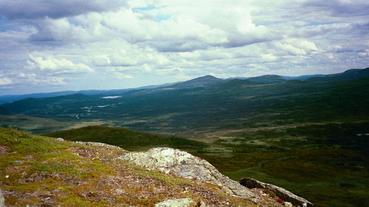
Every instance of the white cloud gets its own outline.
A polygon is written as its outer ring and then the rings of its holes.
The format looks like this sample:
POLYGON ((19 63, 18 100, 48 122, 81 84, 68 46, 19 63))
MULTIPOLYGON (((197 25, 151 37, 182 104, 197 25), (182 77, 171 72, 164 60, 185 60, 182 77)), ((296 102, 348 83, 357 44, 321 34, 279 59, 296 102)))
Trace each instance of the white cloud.
POLYGON ((115 71, 114 76, 120 79, 131 79, 134 77, 130 75, 128 75, 120 72, 116 72, 115 71))
POLYGON ((358 53, 359 56, 362 57, 369 57, 369 49, 365 49, 365 50, 358 53))
POLYGON ((276 47, 285 51, 293 55, 306 55, 311 53, 316 52, 319 50, 315 43, 311 41, 303 39, 299 39, 291 38, 289 39, 285 39, 276 43, 275 45, 276 47))
POLYGON ((3 1, 10 10, 0 14, 9 18, 0 18, 0 72, 13 80, 12 85, 24 84, 37 85, 72 85, 76 87, 92 88, 97 87, 96 82, 105 87, 127 87, 166 82, 172 82, 202 75, 211 74, 223 77, 238 76, 247 76, 274 73, 292 75, 304 73, 323 73, 351 68, 367 67, 369 15, 363 13, 367 4, 364 0, 343 2, 339 0, 328 2, 297 0, 279 0, 271 1, 249 0, 203 0, 199 1, 177 0, 132 0, 92 1, 68 0, 61 2, 40 0, 26 2, 30 9, 23 13, 9 1, 3 1), (75 2, 76 8, 64 6, 75 2), (338 13, 346 7, 350 12, 338 13))
POLYGON ((25 82, 30 84, 35 85, 49 86, 49 85, 53 86, 64 85, 66 84, 65 79, 64 77, 58 77, 46 76, 38 75, 35 73, 22 73, 18 75, 19 78, 25 82))
POLYGON ((30 1, 18 0, 2 0, 0 3, 0 13, 5 16, 12 19, 25 18, 40 18, 45 17, 60 18, 62 17, 78 15, 90 12, 100 12, 108 10, 116 9, 117 7, 124 6, 126 1, 124 0, 116 0, 112 1, 108 0, 64 0, 63 1, 57 0, 34 0, 30 1))
POLYGON ((88 66, 84 64, 80 63, 75 63, 67 59, 63 58, 58 58, 50 56, 43 56, 29 54, 29 60, 28 62, 30 66, 30 68, 35 69, 46 72, 57 73, 75 73, 88 72, 92 72, 93 70, 88 66))
POLYGON ((0 86, 3 86, 12 84, 14 82, 10 79, 5 77, 0 77, 0 86))
POLYGON ((267 53, 269 54, 261 54, 262 59, 266 61, 274 61, 278 60, 278 57, 273 54, 267 53))
POLYGON ((31 37, 36 41, 61 41, 65 42, 76 41, 102 41, 113 38, 154 48, 160 51, 189 51, 217 46, 226 47, 238 47, 263 41, 267 41, 275 38, 275 35, 269 31, 267 27, 255 24, 250 15, 247 3, 242 3, 235 1, 222 1, 215 3, 205 1, 202 3, 190 3, 182 1, 168 1, 163 0, 154 2, 157 6, 152 8, 145 2, 133 4, 136 7, 120 8, 119 10, 100 13, 92 13, 71 17, 59 19, 53 19, 47 18, 35 25, 39 31, 31 37), (138 8, 150 8, 146 10, 144 10, 138 8), (150 14, 154 12, 157 16, 150 14))

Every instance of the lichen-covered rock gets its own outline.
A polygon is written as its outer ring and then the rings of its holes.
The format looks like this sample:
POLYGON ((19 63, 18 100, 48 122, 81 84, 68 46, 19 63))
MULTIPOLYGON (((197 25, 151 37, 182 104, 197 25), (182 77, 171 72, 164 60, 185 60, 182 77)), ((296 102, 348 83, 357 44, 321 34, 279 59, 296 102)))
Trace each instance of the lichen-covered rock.
POLYGON ((240 183, 244 186, 251 189, 252 188, 259 188, 267 190, 267 192, 271 192, 285 201, 285 206, 290 206, 294 205, 295 206, 308 207, 313 206, 313 204, 307 200, 294 194, 291 192, 283 188, 268 183, 264 183, 252 178, 244 178, 240 180, 240 183))
POLYGON ((188 207, 193 203, 192 199, 188 198, 183 198, 181 199, 174 199, 168 200, 155 204, 155 207, 188 207))
POLYGON ((121 156, 120 159, 126 160, 151 170, 158 170, 168 174, 176 175, 177 176, 216 184, 229 194, 257 202, 258 198, 255 194, 245 187, 223 175, 213 166, 207 161, 192 155, 186 152, 170 148, 154 148, 144 152, 133 152, 127 153, 121 156))
POLYGON ((1 189, 0 190, 0 207, 5 207, 5 202, 1 189))

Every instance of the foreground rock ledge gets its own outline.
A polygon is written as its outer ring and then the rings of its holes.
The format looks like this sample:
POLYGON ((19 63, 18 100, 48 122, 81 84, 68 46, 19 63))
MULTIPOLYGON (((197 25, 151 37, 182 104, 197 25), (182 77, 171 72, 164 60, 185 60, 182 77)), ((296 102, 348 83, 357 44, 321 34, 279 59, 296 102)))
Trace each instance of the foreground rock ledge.
MULTIPOLYGON (((220 186, 226 193, 258 203, 263 198, 253 192, 248 188, 222 174, 213 166, 207 161, 180 150, 169 148, 154 148, 144 152, 129 152, 118 158, 129 161, 139 166, 144 167, 150 170, 158 170, 165 173, 185 178, 207 182, 220 186)), ((306 204, 300 203, 294 204, 298 206, 312 205, 308 200, 306 204)), ((298 197, 284 189, 279 191, 282 192, 286 191, 290 193, 290 197, 298 197)), ((279 189, 282 189, 276 186, 275 187, 279 189)))
POLYGON ((251 178, 244 178, 240 180, 240 184, 250 189, 257 188, 263 189, 267 192, 274 194, 284 200, 296 206, 309 207, 313 206, 313 204, 307 200, 303 198, 298 196, 287 190, 277 186, 270 184, 261 182, 255 179, 251 178))
POLYGON ((190 179, 208 182, 215 184, 221 187, 229 194, 257 202, 258 202, 258 197, 252 192, 237 182, 223 175, 213 166, 208 162, 192 155, 186 152, 170 148, 153 148, 146 152, 133 152, 127 153, 121 156, 120 159, 131 161, 137 165, 144 167, 150 170, 158 170, 167 174, 171 174, 177 176, 190 179))

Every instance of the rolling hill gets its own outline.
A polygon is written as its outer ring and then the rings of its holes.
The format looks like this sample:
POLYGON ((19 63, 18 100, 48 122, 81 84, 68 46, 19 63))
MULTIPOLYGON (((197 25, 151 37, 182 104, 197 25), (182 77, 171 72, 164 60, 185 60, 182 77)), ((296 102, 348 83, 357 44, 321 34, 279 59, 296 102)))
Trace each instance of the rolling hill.
POLYGON ((203 148, 207 145, 201 142, 189 140, 183 138, 166 135, 162 135, 139 132, 126 129, 122 128, 114 128, 103 126, 89 126, 84 128, 73 129, 55 132, 46 135, 52 137, 62 137, 65 139, 73 141, 79 141, 100 142, 122 147, 123 148, 129 150, 146 150, 155 147, 168 147, 188 150, 195 151, 203 148))

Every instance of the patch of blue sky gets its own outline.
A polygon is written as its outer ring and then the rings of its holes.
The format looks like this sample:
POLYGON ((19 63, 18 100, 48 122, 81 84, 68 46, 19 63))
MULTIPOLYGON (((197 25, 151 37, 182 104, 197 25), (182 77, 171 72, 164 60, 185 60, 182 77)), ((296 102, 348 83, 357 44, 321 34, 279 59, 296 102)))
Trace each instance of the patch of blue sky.
POLYGON ((158 22, 163 21, 165 21, 171 19, 171 16, 166 14, 160 14, 155 16, 154 15, 153 19, 158 22))
POLYGON ((9 23, 8 19, 6 17, 0 16, 0 31, 5 31, 9 29, 11 25, 9 23))
POLYGON ((137 7, 132 9, 133 12, 138 13, 146 14, 150 14, 150 15, 154 21, 158 22, 165 21, 171 19, 172 16, 167 14, 163 14, 158 11, 159 9, 159 8, 153 5, 147 5, 143 7, 137 7))
POLYGON ((157 8, 156 6, 152 5, 147 5, 142 7, 138 7, 132 8, 133 13, 134 12, 141 13, 149 12, 148 11, 156 10, 157 8))

